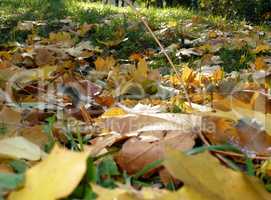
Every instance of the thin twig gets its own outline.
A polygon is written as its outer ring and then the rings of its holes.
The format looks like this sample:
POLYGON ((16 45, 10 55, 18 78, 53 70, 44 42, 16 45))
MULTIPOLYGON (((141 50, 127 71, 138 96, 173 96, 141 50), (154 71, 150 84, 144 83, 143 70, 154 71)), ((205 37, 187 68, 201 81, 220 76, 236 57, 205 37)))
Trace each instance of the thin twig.
POLYGON ((85 122, 89 125, 91 125, 93 121, 90 115, 84 106, 83 105, 80 107, 80 111, 85 122))
POLYGON ((140 18, 140 19, 145 26, 148 30, 152 36, 153 38, 160 48, 162 53, 164 54, 167 59, 169 63, 173 69, 177 77, 180 82, 185 94, 185 96, 191 108, 191 101, 188 92, 182 79, 177 69, 172 60, 161 43, 152 30, 149 25, 146 19, 140 12, 130 1, 131 0, 124 0, 135 12, 140 18))

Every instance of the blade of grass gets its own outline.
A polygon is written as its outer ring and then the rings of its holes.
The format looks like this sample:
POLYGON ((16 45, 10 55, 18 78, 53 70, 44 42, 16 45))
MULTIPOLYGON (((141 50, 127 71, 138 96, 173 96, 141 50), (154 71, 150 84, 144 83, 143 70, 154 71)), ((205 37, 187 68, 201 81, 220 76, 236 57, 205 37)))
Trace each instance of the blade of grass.
POLYGON ((231 151, 241 153, 240 150, 232 145, 228 144, 223 144, 225 145, 217 145, 203 146, 192 149, 186 152, 189 155, 198 154, 196 153, 201 153, 207 150, 210 151, 215 151, 219 150, 224 151, 231 151))
POLYGON ((143 169, 138 172, 134 175, 133 176, 134 179, 137 179, 145 174, 150 171, 150 170, 155 168, 162 164, 163 160, 157 160, 153 162, 148 164, 147 165, 143 167, 143 169))
POLYGON ((255 175, 255 171, 253 161, 251 158, 247 157, 246 156, 245 164, 246 162, 247 175, 250 176, 254 176, 255 175))
MULTIPOLYGON (((210 151, 222 150, 223 151, 232 151, 240 153, 240 150, 237 148, 229 144, 224 144, 226 145, 217 145, 203 146, 192 149, 186 152, 188 154, 186 155, 191 155, 199 153, 201 153, 207 150, 210 151)), ((219 156, 223 158, 222 162, 223 161, 226 165, 234 170, 239 171, 241 170, 239 166, 237 165, 232 161, 221 155, 219 156)))

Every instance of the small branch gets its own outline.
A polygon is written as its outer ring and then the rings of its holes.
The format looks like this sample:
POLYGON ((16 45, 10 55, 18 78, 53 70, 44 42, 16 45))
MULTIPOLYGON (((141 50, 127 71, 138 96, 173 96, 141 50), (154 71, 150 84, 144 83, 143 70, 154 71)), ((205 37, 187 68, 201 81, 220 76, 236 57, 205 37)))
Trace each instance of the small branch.
POLYGON ((164 54, 168 61, 171 66, 176 74, 177 77, 180 82, 185 94, 185 96, 191 108, 191 101, 188 92, 182 79, 177 69, 172 60, 161 43, 152 30, 148 24, 148 23, 144 16, 142 16, 140 12, 130 1, 131 0, 124 0, 140 18, 142 22, 148 30, 152 36, 153 38, 160 48, 162 53, 164 54))

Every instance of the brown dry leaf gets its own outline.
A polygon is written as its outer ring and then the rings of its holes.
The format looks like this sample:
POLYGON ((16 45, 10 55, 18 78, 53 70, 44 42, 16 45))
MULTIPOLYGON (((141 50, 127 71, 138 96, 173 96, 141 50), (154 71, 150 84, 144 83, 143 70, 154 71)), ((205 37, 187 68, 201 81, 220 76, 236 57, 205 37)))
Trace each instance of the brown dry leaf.
POLYGON ((35 57, 35 62, 40 68, 40 66, 49 65, 54 65, 56 61, 56 57, 55 57, 53 52, 46 48, 37 48, 39 49, 35 49, 36 56, 35 57))
POLYGON ((109 56, 105 58, 99 57, 97 59, 94 63, 95 63, 96 70, 99 71, 103 71, 108 72, 115 66, 116 62, 116 61, 113 56, 109 56))
POLYGON ((264 94, 260 92, 254 91, 256 92, 252 93, 253 95, 250 100, 250 103, 251 109, 262 113, 271 113, 271 100, 268 95, 264 94))
POLYGON ((0 166, 0 173, 14 173, 13 169, 12 169, 8 163, 1 163, 0 166))
POLYGON ((140 61, 138 60, 142 59, 142 55, 139 53, 132 53, 129 57, 130 60, 135 61, 140 61))
POLYGON ((13 192, 9 195, 8 200, 53 200, 63 198, 69 195, 77 186, 80 182, 86 170, 86 163, 89 153, 85 152, 78 153, 74 152, 55 146, 54 148, 47 158, 38 164, 31 168, 26 172, 26 180, 25 184, 23 188, 13 192))
POLYGON ((47 65, 40 68, 28 70, 22 70, 16 73, 16 78, 14 82, 17 83, 9 87, 11 87, 16 90, 20 90, 30 84, 34 81, 41 81, 47 80, 54 77, 55 73, 61 68, 57 66, 53 66, 47 65))
MULTIPOLYGON (((191 133, 184 133, 181 131, 173 131, 168 133, 163 137, 161 134, 162 130, 148 135, 140 135, 141 139, 136 138, 132 138, 125 142, 122 147, 121 151, 117 154, 116 160, 119 166, 129 174, 133 174, 141 170, 145 166, 153 162, 164 158, 164 145, 168 145, 175 149, 182 151, 188 150, 192 148, 194 144, 195 135, 191 133), (154 140, 154 142, 148 142, 148 140, 154 140)), ((153 169, 152 172, 157 170, 158 169, 153 169)))
POLYGON ((117 134, 112 134, 112 135, 105 133, 104 136, 100 137, 96 137, 95 139, 91 140, 91 145, 88 145, 84 147, 90 154, 92 156, 96 156, 100 154, 106 147, 110 147, 111 146, 116 142, 122 139, 123 137, 121 135, 117 134))
POLYGON ((77 58, 88 58, 94 55, 94 51, 100 51, 100 49, 93 46, 90 41, 83 41, 79 43, 74 47, 67 49, 66 52, 70 55, 77 58))
POLYGON ((4 106, 0 112, 0 122, 2 125, 2 126, 6 128, 6 134, 4 135, 5 137, 7 133, 9 135, 11 135, 15 134, 15 132, 18 128, 19 123, 20 125, 21 119, 21 114, 18 112, 6 106, 4 106))
POLYGON ((79 35, 80 36, 82 37, 86 35, 89 31, 95 27, 95 25, 94 24, 90 24, 84 23, 84 24, 80 26, 79 30, 77 32, 79 35))
POLYGON ((18 125, 20 123, 21 119, 21 114, 18 112, 14 110, 7 106, 5 106, 0 112, 0 122, 10 124, 18 125))
POLYGON ((114 96, 99 96, 95 97, 95 99, 96 103, 100 104, 100 105, 109 107, 113 105, 115 102, 114 98, 112 97, 114 96))
POLYGON ((127 137, 137 136, 128 140, 123 146, 117 158, 117 161, 120 166, 129 173, 134 173, 138 171, 148 164, 163 157, 163 149, 165 144, 171 145, 171 146, 180 150, 186 150, 192 148, 194 144, 195 135, 193 130, 199 123, 199 119, 197 116, 181 114, 160 113, 150 114, 128 114, 124 115, 123 111, 119 112, 119 108, 117 112, 113 112, 113 118, 111 112, 103 117, 104 120, 102 126, 113 133, 118 133, 127 137))
POLYGON ((245 109, 235 106, 230 111, 226 111, 216 110, 216 112, 207 111, 200 114, 203 116, 202 125, 202 129, 204 132, 205 136, 209 139, 212 144, 221 144, 230 143, 234 144, 239 147, 245 151, 256 153, 258 155, 270 155, 271 138, 270 133, 271 130, 269 121, 271 120, 271 115, 247 109, 245 109))
MULTIPOLYGON (((248 105, 244 103, 239 103, 242 101, 238 101, 234 100, 232 104, 229 104, 229 110, 224 111, 218 109, 217 112, 213 113, 213 112, 204 113, 205 116, 209 115, 211 116, 215 116, 227 118, 236 121, 236 122, 241 119, 247 119, 254 120, 262 126, 267 133, 267 134, 271 135, 271 123, 269 123, 271 119, 271 113, 265 113, 260 111, 262 110, 253 110, 254 104, 250 105, 248 105)), ((262 109, 261 105, 258 109, 262 109)), ((225 103, 230 103, 227 101, 225 101, 225 103)), ((257 105, 256 108, 257 109, 257 105)))
POLYGON ((11 67, 11 62, 9 61, 2 61, 0 57, 0 69, 4 69, 10 67, 11 67))
POLYGON ((25 128, 20 129, 18 134, 35 144, 42 148, 44 148, 44 145, 47 144, 48 140, 48 136, 43 132, 43 127, 40 125, 36 125, 36 126, 25 128))
POLYGON ((243 173, 231 170, 221 165, 218 160, 205 151, 205 153, 193 156, 188 156, 181 152, 177 150, 170 148, 166 148, 165 159, 164 165, 170 172, 173 176, 184 182, 184 187, 187 191, 185 192, 188 200, 236 200, 244 199, 249 200, 266 200, 271 199, 271 194, 267 192, 262 184, 254 177, 249 177, 244 174, 243 173))

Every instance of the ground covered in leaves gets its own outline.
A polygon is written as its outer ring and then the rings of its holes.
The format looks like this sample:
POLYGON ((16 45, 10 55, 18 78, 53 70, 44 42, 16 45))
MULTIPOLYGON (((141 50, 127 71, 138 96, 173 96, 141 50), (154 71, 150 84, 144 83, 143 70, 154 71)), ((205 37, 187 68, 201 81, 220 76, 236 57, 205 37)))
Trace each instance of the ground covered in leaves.
POLYGON ((0 71, 0 199, 20 200, 53 199, 135 199, 238 200, 242 198, 250 200, 270 199, 271 183, 271 124, 270 74, 271 60, 271 32, 263 26, 252 26, 244 22, 229 22, 224 19, 196 15, 191 11, 185 11, 187 15, 179 15, 177 9, 171 12, 160 10, 143 11, 154 33, 165 47, 165 52, 172 58, 176 71, 167 61, 164 54, 141 22, 139 16, 129 9, 103 8, 112 11, 103 15, 102 5, 84 4, 85 10, 76 14, 91 17, 78 19, 72 11, 62 18, 51 20, 40 18, 33 21, 18 17, 14 22, 8 14, 1 24, 0 71))

